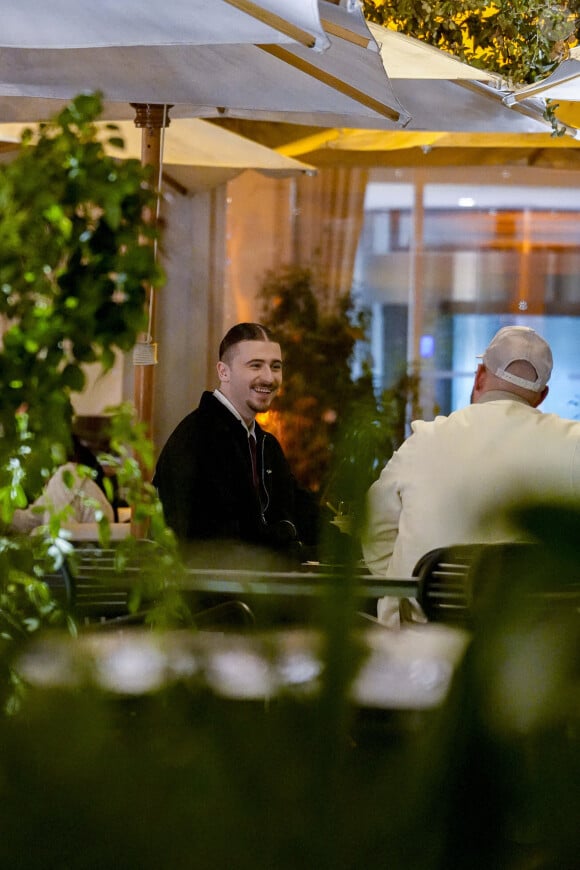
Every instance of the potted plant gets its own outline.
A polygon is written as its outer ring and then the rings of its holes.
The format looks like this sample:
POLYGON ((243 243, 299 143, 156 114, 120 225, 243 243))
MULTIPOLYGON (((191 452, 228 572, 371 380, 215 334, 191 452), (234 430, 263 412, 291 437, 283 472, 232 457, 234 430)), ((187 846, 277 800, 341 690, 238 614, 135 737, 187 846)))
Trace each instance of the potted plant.
MULTIPOLYGON (((323 509, 339 528, 355 532, 364 519, 364 500, 368 488, 405 437, 410 410, 418 414, 419 371, 404 372, 393 386, 379 394, 374 391, 369 360, 363 362, 361 376, 353 376, 353 361, 357 342, 364 342, 368 333, 365 311, 357 311, 353 295, 349 293, 333 301, 316 269, 302 266, 285 266, 267 272, 257 295, 262 305, 260 318, 280 339, 284 353, 284 382, 274 411, 270 411, 262 422, 265 427, 273 429, 283 445, 292 468, 302 485, 318 493, 323 509)), ((332 535, 327 546, 343 548, 347 541, 332 535)), ((348 554, 342 551, 339 562, 348 554)))

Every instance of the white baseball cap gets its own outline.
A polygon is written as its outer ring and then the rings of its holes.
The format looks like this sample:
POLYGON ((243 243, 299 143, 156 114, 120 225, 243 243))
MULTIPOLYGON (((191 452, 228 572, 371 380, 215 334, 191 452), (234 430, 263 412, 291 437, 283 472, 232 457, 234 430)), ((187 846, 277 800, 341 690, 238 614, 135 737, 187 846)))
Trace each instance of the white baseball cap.
POLYGON ((553 361, 552 353, 549 345, 534 329, 523 326, 507 326, 498 331, 481 357, 486 368, 499 378, 534 392, 539 392, 544 389, 551 376, 553 361), (535 381, 528 380, 517 376, 506 370, 512 362, 523 360, 532 365, 538 375, 535 381))

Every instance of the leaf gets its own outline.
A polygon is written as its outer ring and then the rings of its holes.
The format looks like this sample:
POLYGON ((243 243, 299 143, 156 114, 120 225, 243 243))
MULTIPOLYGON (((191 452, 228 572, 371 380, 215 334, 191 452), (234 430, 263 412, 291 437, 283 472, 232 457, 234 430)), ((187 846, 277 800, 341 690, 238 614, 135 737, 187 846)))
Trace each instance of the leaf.
POLYGON ((75 482, 75 478, 73 474, 70 469, 67 469, 62 472, 62 479, 64 484, 67 489, 73 489, 75 482))
POLYGON ((13 507, 18 508, 24 508, 27 506, 28 502, 24 488, 19 484, 10 486, 9 495, 10 501, 13 507))
POLYGON ((73 391, 79 392, 83 390, 86 380, 84 373, 80 367, 75 365, 70 364, 65 367, 62 373, 61 378, 62 385, 73 391))
POLYGON ((122 137, 111 137, 107 140, 109 145, 112 147, 116 147, 121 149, 125 149, 125 143, 122 137))

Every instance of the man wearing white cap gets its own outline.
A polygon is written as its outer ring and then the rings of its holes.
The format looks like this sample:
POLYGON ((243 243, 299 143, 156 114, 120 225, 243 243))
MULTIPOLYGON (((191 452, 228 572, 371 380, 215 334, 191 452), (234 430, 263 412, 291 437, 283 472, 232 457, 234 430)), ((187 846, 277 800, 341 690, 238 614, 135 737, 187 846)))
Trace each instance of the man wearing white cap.
MULTIPOLYGON (((411 424, 412 434, 390 460, 368 492, 368 518, 363 543, 363 552, 369 571, 386 577, 409 577, 420 557, 434 548, 456 544, 513 540, 516 534, 508 528, 501 508, 507 504, 528 499, 570 498, 580 496, 580 422, 541 412, 538 407, 547 395, 553 357, 548 343, 534 330, 520 325, 501 328, 490 343, 477 367, 470 405, 447 416, 439 416, 433 422, 416 421, 411 424)), ((379 601, 378 618, 394 627, 399 623, 399 600, 389 598, 379 601)))

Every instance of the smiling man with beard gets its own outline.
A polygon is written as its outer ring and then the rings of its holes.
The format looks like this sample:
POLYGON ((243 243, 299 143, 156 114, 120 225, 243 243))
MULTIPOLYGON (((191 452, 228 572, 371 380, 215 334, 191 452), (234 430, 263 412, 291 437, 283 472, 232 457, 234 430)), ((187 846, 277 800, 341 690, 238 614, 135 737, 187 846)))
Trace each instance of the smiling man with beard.
MULTIPOLYGON (((318 512, 313 496, 298 487, 279 443, 273 435, 263 430, 254 417, 268 410, 282 383, 282 352, 279 344, 267 328, 257 323, 240 323, 230 329, 220 344, 217 369, 220 385, 214 392, 203 392, 199 407, 181 421, 168 440, 159 457, 153 482, 158 490, 167 523, 190 554, 195 552, 192 542, 240 542, 300 558, 313 557, 303 548, 315 546, 318 535, 318 512)), ((231 549, 210 546, 212 561, 224 561, 231 549)), ((196 550, 208 558, 208 547, 196 550)))

